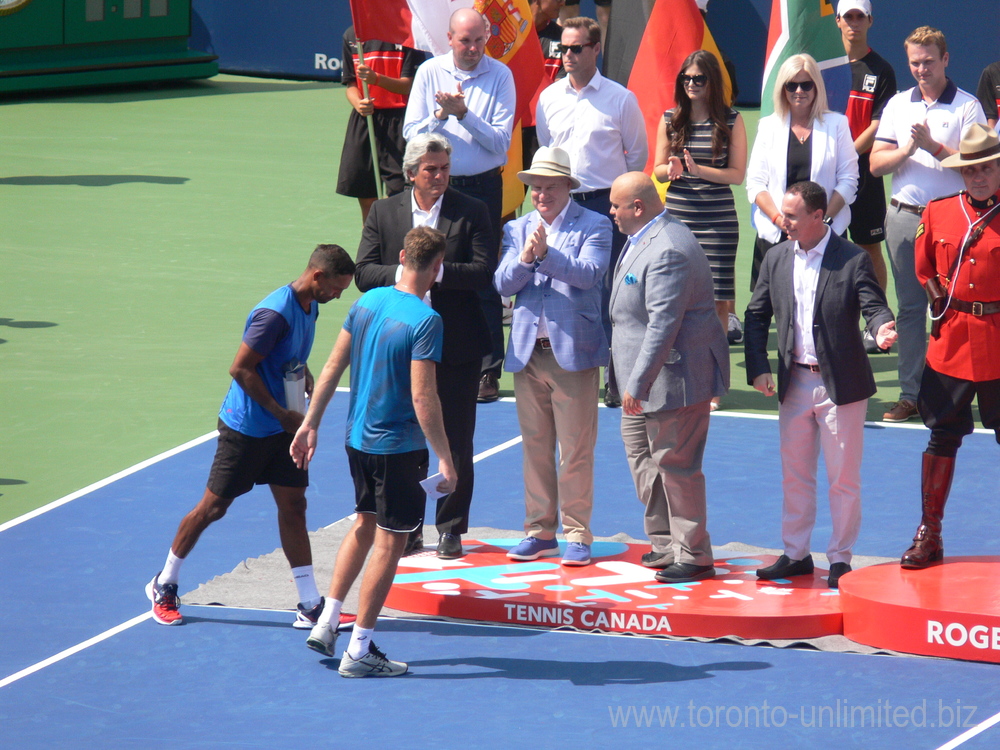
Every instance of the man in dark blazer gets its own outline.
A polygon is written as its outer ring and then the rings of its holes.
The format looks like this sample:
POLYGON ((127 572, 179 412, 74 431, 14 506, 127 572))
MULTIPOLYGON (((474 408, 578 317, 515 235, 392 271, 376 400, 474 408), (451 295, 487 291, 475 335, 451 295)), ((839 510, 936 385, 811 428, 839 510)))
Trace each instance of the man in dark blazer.
MULTIPOLYGON (((451 146, 444 136, 427 132, 410 139, 404 155, 403 168, 410 186, 400 194, 375 202, 365 223, 357 257, 356 283, 362 293, 374 287, 395 285, 400 275, 399 255, 406 233, 415 226, 428 225, 445 234, 447 247, 442 269, 426 300, 443 318, 444 332, 442 361, 437 368, 437 384, 446 433, 459 479, 454 493, 437 499, 436 524, 440 537, 436 554, 443 559, 462 557, 461 535, 466 533, 474 483, 473 452, 477 400, 482 358, 492 349, 490 335, 479 299, 479 291, 491 289, 497 258, 489 214, 485 203, 449 188, 451 146)), ((423 546, 418 531, 408 541, 407 552, 423 546)))
POLYGON ((774 394, 775 386, 767 356, 768 330, 773 316, 778 338, 778 368, 779 426, 783 479, 782 531, 784 554, 772 565, 757 571, 758 577, 769 580, 813 573, 810 540, 816 514, 816 474, 819 450, 822 446, 830 483, 829 498, 833 531, 826 554, 831 564, 828 585, 837 589, 840 577, 851 570, 850 561, 861 523, 860 472, 867 399, 877 391, 858 324, 863 314, 869 331, 883 350, 896 341, 895 320, 875 276, 871 259, 864 250, 834 234, 823 220, 828 205, 824 188, 813 182, 799 182, 787 189, 781 205, 783 228, 790 239, 768 250, 744 321, 745 349, 748 383, 768 397, 774 394))

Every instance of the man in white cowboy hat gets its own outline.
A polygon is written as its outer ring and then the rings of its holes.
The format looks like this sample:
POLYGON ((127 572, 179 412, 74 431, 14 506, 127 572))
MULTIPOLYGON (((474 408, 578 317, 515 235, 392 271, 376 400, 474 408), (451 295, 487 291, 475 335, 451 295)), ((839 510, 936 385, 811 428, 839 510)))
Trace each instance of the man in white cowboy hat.
POLYGON ((518 417, 523 439, 526 520, 526 538, 507 554, 513 560, 532 560, 561 553, 555 537, 561 511, 566 544, 562 552, 562 565, 577 566, 589 564, 592 538, 590 527, 600 368, 609 362, 609 346, 601 320, 601 291, 611 252, 611 224, 608 218, 574 203, 569 193, 581 184, 572 174, 569 155, 560 148, 542 147, 537 150, 530 168, 517 174, 529 187, 534 211, 504 226, 503 256, 493 280, 499 294, 516 297, 505 368, 513 373, 518 417))
POLYGON ((935 323, 929 342, 918 398, 919 413, 932 434, 922 460, 922 519, 911 546, 901 558, 903 568, 926 568, 943 560, 942 519, 954 471, 955 457, 964 437, 973 431, 971 401, 977 397, 982 425, 995 431, 1000 442, 1000 359, 995 355, 1000 348, 1000 270, 995 263, 1000 250, 1000 137, 985 125, 976 123, 965 130, 957 152, 940 161, 943 167, 958 170, 966 187, 961 193, 929 202, 916 231, 915 250, 916 275, 927 290, 935 323))

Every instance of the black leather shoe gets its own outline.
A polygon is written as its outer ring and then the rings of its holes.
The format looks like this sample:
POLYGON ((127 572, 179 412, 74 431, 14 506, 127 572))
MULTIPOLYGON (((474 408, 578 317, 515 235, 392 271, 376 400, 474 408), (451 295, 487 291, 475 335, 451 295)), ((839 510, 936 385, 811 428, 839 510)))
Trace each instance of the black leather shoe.
POLYGON ((852 570, 851 566, 846 563, 839 562, 831 564, 828 577, 828 586, 832 589, 838 589, 841 577, 852 570))
POLYGON ((674 557, 672 552, 666 552, 664 553, 652 551, 642 555, 641 563, 644 567, 651 568, 666 568, 673 563, 674 557))
POLYGON ((604 403, 607 408, 621 408, 621 402, 620 397, 616 390, 605 384, 604 403))
POLYGON ((691 582, 711 578, 715 576, 715 570, 713 565, 701 566, 690 563, 675 563, 671 564, 664 569, 659 571, 655 576, 656 580, 665 583, 678 583, 691 582))
POLYGON ((408 534, 407 540, 403 551, 402 556, 406 556, 420 551, 424 548, 422 533, 419 528, 408 534))
POLYGON ((437 557, 443 559, 456 559, 462 557, 464 553, 461 542, 461 536, 449 533, 441 534, 437 546, 437 557))
POLYGON ((492 372, 486 372, 481 377, 477 399, 478 403, 487 403, 494 402, 499 399, 499 383, 497 375, 492 372))
POLYGON ((772 580, 802 575, 811 575, 814 570, 813 561, 811 555, 807 555, 803 560, 791 560, 788 556, 783 554, 779 558, 776 562, 771 565, 756 571, 756 576, 761 579, 768 580, 772 580))

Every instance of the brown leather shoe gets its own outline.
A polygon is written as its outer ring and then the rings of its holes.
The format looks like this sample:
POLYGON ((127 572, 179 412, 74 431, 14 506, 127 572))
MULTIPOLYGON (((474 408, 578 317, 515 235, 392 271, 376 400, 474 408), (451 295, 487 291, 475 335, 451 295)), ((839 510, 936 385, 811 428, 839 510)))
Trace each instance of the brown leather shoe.
POLYGON ((922 520, 917 530, 911 546, 902 556, 900 564, 904 569, 923 569, 943 561, 943 543, 941 535, 944 510, 953 478, 955 458, 935 455, 925 452, 923 456, 922 469, 922 520))
POLYGON ((905 422, 920 415, 915 403, 905 399, 901 399, 891 407, 888 411, 883 414, 883 421, 894 423, 905 422))
POLYGON ((487 372, 482 375, 480 382, 477 401, 480 403, 487 403, 494 402, 499 399, 499 385, 498 378, 493 372, 487 372))

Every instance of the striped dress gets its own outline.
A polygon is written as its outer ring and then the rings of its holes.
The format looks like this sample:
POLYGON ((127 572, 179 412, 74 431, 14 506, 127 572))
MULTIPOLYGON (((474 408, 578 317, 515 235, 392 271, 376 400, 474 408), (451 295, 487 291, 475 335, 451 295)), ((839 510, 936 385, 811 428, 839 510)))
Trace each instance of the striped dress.
MULTIPOLYGON (((731 186, 711 182, 686 175, 681 179, 671 182, 666 193, 666 206, 670 213, 685 224, 696 237, 706 254, 712 271, 715 299, 722 301, 735 300, 735 262, 739 238, 739 225, 731 186)), ((708 122, 692 123, 692 134, 685 146, 697 164, 717 168, 725 168, 728 164, 728 147, 717 159, 712 159, 712 123, 708 122)), ((738 113, 730 108, 726 122, 732 129, 738 113)), ((663 114, 666 121, 670 121, 674 110, 669 110, 663 114)))

